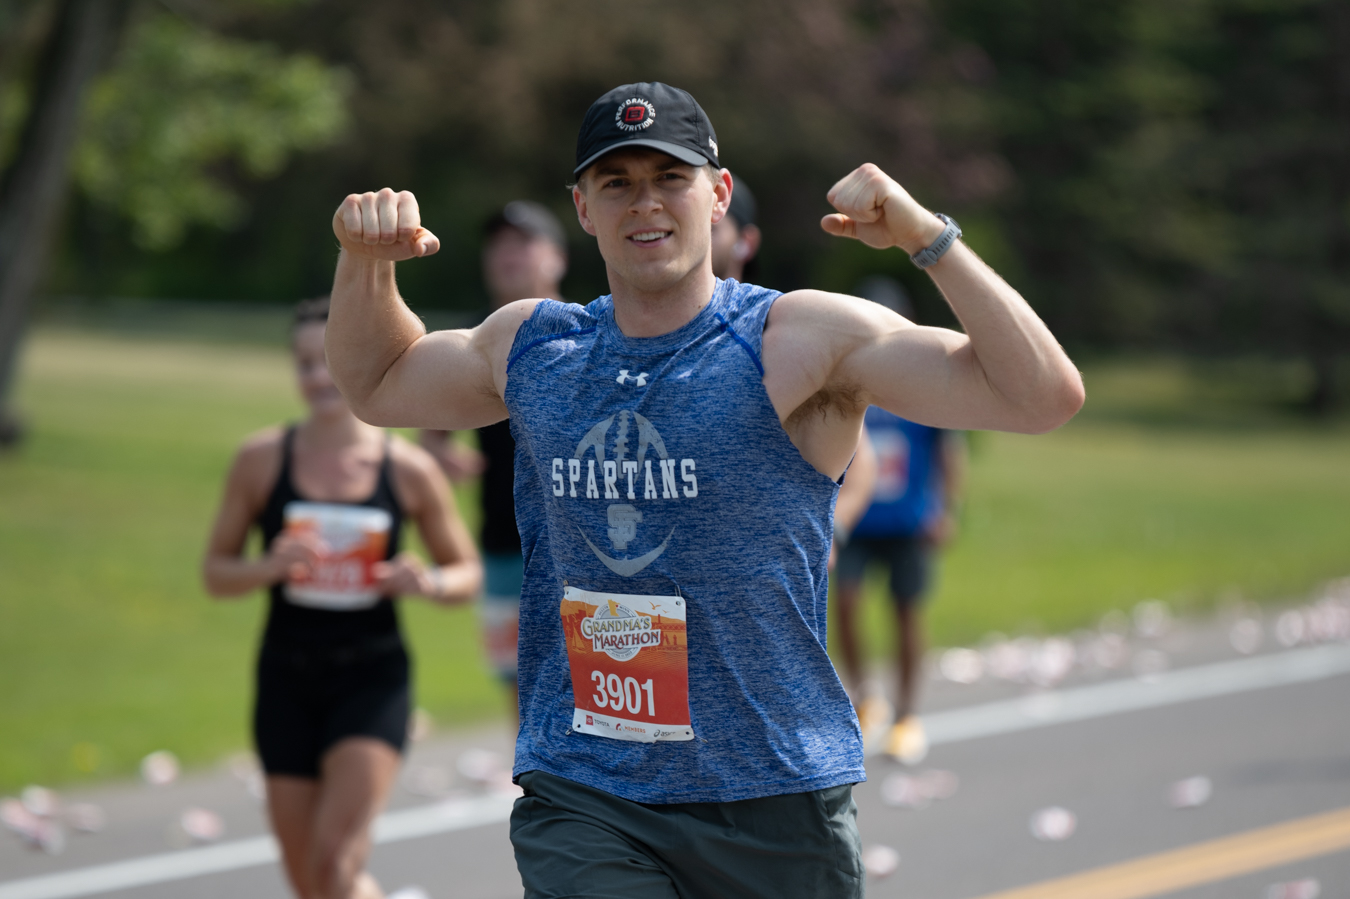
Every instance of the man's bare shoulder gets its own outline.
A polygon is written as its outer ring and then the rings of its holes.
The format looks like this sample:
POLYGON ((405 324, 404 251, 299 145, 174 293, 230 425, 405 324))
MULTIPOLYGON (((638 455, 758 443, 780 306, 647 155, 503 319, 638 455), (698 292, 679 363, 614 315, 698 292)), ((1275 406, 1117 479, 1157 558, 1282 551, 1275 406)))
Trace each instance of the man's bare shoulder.
POLYGON ((503 306, 491 313, 477 329, 491 339, 505 339, 508 348, 516 333, 523 324, 530 319, 537 307, 548 300, 538 298, 514 301, 503 306))
POLYGON ((766 319, 763 340, 766 368, 779 359, 802 361, 808 359, 829 368, 843 355, 860 344, 888 331, 911 325, 905 319, 877 304, 847 295, 811 289, 803 289, 784 294, 775 301, 766 319))

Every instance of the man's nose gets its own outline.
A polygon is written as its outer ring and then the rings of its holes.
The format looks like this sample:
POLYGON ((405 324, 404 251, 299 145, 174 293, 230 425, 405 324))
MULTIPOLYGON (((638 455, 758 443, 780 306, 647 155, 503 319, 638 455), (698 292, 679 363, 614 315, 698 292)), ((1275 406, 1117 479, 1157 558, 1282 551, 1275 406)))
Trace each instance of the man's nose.
POLYGON ((648 213, 661 208, 659 195, 652 183, 644 180, 637 183, 634 198, 630 208, 634 213, 648 213))

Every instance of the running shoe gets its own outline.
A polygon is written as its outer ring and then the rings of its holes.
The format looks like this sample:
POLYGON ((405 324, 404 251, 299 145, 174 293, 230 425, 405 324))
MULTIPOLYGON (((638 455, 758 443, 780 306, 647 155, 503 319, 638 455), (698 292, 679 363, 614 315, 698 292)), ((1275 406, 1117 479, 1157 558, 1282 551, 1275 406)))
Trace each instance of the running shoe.
POLYGON ((885 750, 887 755, 904 765, 917 765, 925 759, 929 750, 928 738, 921 722, 917 716, 909 715, 899 721, 891 728, 887 738, 885 750))

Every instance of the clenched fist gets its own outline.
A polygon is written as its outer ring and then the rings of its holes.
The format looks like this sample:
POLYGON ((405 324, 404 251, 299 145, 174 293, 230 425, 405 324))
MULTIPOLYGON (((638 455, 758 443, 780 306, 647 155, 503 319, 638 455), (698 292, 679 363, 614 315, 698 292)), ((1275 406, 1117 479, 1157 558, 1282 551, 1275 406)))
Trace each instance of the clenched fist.
POLYGON ((840 213, 823 216, 821 226, 830 234, 857 239, 875 248, 882 249, 897 246, 912 255, 929 246, 945 230, 942 221, 918 204, 900 185, 874 164, 866 163, 837 182, 827 194, 827 199, 840 213))
POLYGON ((350 254, 378 260, 397 261, 432 255, 439 250, 439 239, 421 225, 419 209, 414 195, 407 191, 395 192, 387 187, 379 191, 348 195, 336 211, 333 221, 334 232, 342 246, 350 254))

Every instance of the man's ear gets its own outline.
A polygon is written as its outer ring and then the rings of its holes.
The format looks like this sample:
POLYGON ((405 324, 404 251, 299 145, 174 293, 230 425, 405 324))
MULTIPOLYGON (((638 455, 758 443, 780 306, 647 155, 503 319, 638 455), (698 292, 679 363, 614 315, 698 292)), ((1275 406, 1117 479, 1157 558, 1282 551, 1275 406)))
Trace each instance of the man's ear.
POLYGON ((586 196, 580 181, 572 188, 572 194, 579 221, 583 229, 588 235, 596 236, 596 230, 588 215, 586 196))
POLYGON ((730 172, 726 169, 720 169, 713 181, 713 186, 715 197, 714 205, 712 210, 711 223, 716 224, 722 220, 727 213, 733 188, 733 184, 730 172))

